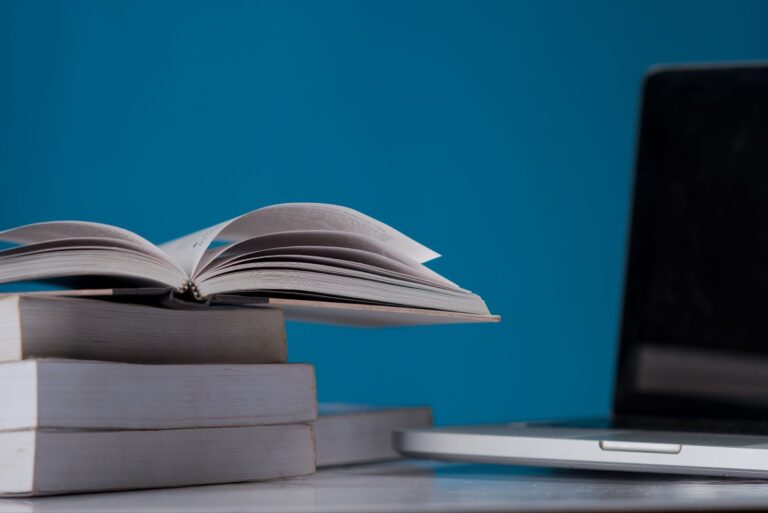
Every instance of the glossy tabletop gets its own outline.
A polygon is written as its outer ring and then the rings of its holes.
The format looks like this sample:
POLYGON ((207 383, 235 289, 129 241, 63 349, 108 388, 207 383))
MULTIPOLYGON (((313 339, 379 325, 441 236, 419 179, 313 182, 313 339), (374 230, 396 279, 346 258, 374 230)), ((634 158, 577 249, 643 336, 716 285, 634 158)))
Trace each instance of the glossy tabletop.
POLYGON ((518 467, 402 461, 375 465, 326 469, 312 476, 267 482, 125 492, 85 494, 52 497, 0 499, 0 512, 245 512, 422 512, 447 511, 610 511, 768 509, 768 480, 718 479, 662 475, 554 470, 518 467))

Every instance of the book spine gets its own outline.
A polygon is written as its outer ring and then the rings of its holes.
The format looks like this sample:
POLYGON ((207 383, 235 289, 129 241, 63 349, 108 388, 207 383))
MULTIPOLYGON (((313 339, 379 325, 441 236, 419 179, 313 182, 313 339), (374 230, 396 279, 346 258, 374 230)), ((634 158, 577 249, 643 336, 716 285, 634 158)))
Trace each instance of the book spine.
POLYGON ((192 279, 187 279, 180 287, 175 289, 174 291, 178 297, 187 301, 192 300, 196 302, 205 302, 206 298, 202 296, 196 283, 192 279))

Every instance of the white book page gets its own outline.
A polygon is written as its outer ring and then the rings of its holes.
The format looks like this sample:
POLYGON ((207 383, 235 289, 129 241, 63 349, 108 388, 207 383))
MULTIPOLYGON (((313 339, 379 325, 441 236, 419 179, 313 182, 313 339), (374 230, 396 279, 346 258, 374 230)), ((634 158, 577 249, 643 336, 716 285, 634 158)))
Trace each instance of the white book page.
POLYGON ((236 294, 240 292, 265 291, 275 291, 289 293, 307 293, 347 298, 352 301, 358 300, 419 308, 424 308, 471 314, 490 315, 487 307, 479 296, 465 291, 454 291, 425 286, 415 283, 348 269, 341 273, 337 267, 310 263, 292 262, 289 269, 276 268, 272 263, 267 265, 256 263, 249 265, 252 269, 225 274, 208 279, 198 284, 199 292, 205 297, 217 294, 236 294))
POLYGON ((275 233, 252 238, 239 242, 232 243, 209 249, 200 261, 194 279, 212 265, 221 265, 225 261, 269 249, 298 246, 317 246, 356 249, 374 253, 402 263, 414 268, 425 268, 422 264, 397 252, 388 250, 383 243, 365 236, 337 231, 296 231, 275 233))
POLYGON ((8 282, 84 276, 107 276, 134 279, 141 283, 151 281, 161 285, 180 289, 186 280, 182 272, 163 261, 141 252, 115 246, 88 247, 76 246, 52 251, 34 251, 20 256, 0 257, 0 283, 8 282))
POLYGON ((206 251, 214 240, 237 242, 260 236, 283 232, 302 231, 331 231, 351 233, 364 236, 379 243, 388 250, 420 263, 435 259, 440 255, 391 227, 353 209, 334 205, 314 203, 289 203, 265 207, 225 222, 161 245, 162 249, 175 259, 188 275, 194 275, 206 251))
POLYGON ((213 241, 217 239, 221 231, 230 223, 236 220, 237 218, 182 237, 165 243, 159 246, 162 250, 175 260, 188 276, 192 276, 197 268, 199 263, 213 241))
POLYGON ((149 241, 125 229, 98 223, 75 221, 59 221, 32 224, 11 229, 0 232, 0 241, 17 245, 0 252, 0 283, 56 278, 98 275, 128 278, 143 282, 148 280, 179 289, 189 278, 171 257, 149 241))
POLYGON ((99 240, 103 240, 105 246, 122 245, 126 243, 137 250, 159 258, 167 262, 171 262, 170 258, 154 244, 133 232, 114 226, 99 223, 80 221, 56 221, 31 224, 3 231, 0 231, 0 241, 23 245, 35 245, 41 243, 49 243, 48 246, 65 248, 73 243, 80 244, 81 239, 90 239, 96 244, 99 240))
POLYGON ((400 277, 424 282, 434 286, 458 290, 458 286, 422 265, 416 268, 405 265, 395 260, 373 253, 345 247, 311 246, 291 246, 289 247, 278 247, 251 252, 210 265, 205 271, 197 275, 195 279, 201 282, 213 276, 233 271, 235 267, 242 270, 242 266, 251 262, 265 261, 280 262, 284 265, 292 261, 315 261, 344 268, 351 268, 376 273, 395 273, 400 277))

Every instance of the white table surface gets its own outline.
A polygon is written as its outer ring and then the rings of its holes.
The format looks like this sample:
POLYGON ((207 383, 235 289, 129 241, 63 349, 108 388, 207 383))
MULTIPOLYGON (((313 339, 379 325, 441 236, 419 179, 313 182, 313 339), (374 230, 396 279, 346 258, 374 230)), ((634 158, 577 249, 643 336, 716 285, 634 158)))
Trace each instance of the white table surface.
POLYGON ((768 480, 719 479, 643 474, 567 471, 517 467, 402 461, 375 465, 326 469, 312 476, 267 482, 138 491, 86 494, 53 497, 0 499, 0 512, 194 512, 320 512, 531 511, 704 510, 768 508, 768 480))

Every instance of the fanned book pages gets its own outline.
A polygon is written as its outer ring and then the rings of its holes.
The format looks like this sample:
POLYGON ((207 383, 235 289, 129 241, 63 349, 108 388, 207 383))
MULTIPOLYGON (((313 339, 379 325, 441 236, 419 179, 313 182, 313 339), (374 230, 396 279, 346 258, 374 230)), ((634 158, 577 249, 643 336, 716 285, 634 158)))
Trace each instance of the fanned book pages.
POLYGON ((349 208, 327 204, 293 203, 268 206, 158 246, 125 229, 91 222, 63 221, 32 224, 0 232, 0 240, 13 246, 0 252, 0 283, 36 280, 64 284, 74 289, 166 287, 177 296, 198 302, 246 304, 268 298, 291 314, 311 320, 333 319, 333 310, 322 310, 322 304, 354 304, 368 307, 352 311, 361 316, 378 311, 390 316, 410 313, 397 308, 423 309, 457 315, 444 322, 486 322, 495 320, 480 297, 441 276, 424 265, 438 254, 383 223, 349 208))

